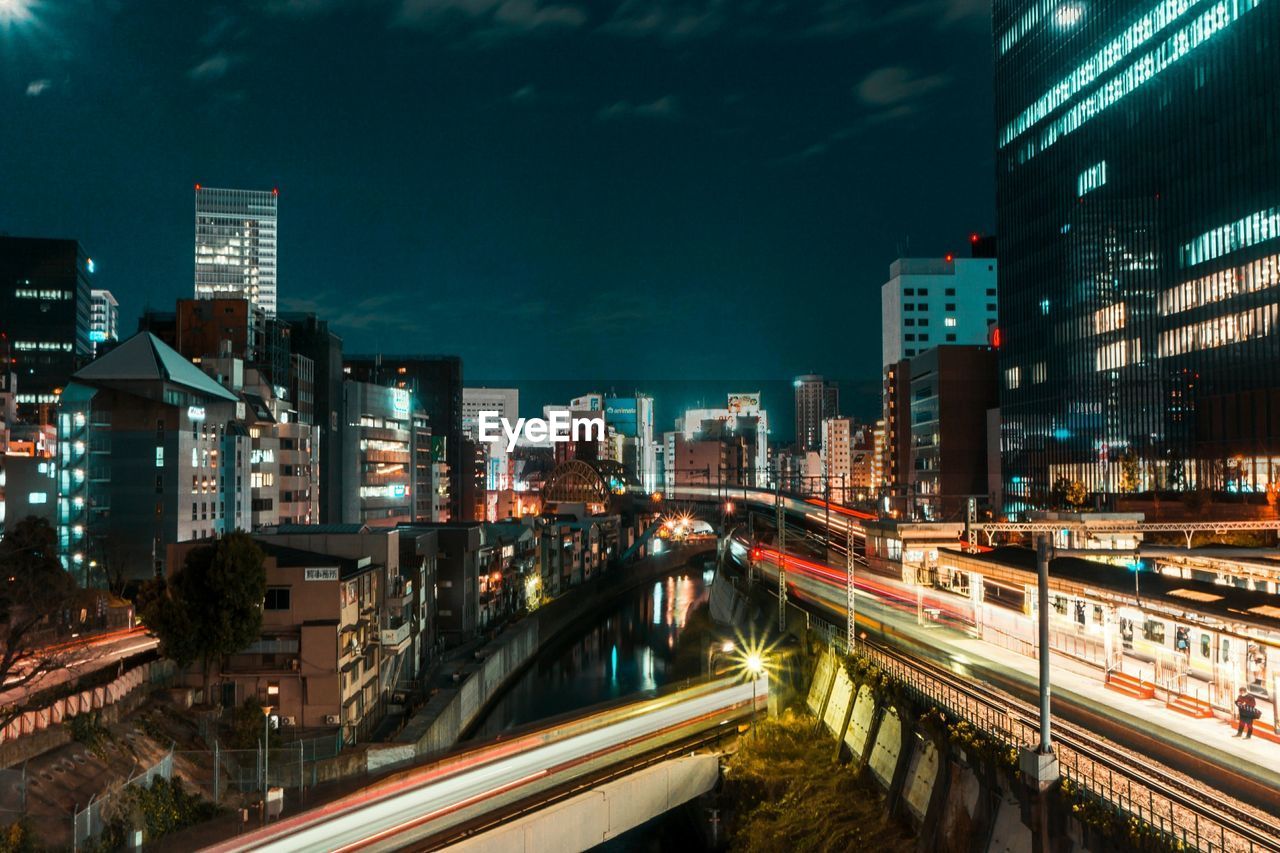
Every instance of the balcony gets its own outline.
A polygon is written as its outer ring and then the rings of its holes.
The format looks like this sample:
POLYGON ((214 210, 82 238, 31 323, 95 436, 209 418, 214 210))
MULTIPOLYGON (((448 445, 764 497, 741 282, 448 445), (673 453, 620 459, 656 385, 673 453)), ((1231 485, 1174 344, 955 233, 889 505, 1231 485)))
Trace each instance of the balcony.
POLYGON ((381 628, 379 632, 379 641, 387 653, 398 654, 407 648, 411 639, 410 622, 402 620, 394 620, 392 625, 381 628))

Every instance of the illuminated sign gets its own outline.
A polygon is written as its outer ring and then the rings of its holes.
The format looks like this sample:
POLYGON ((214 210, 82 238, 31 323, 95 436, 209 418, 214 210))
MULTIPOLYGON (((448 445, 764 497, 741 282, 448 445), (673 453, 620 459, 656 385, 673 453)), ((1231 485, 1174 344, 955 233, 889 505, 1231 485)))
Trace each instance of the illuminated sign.
POLYGON ((634 438, 638 433, 638 404, 636 398, 609 398, 605 403, 605 415, 607 423, 613 427, 618 434, 634 438))
POLYGON ((760 410, 759 392, 755 393, 729 394, 727 401, 727 408, 730 413, 737 415, 758 415, 760 410))
POLYGON ((195 421, 203 421, 207 415, 204 407, 192 405, 188 407, 187 413, 190 420, 195 421))
POLYGON ((89 341, 96 343, 101 343, 106 341, 107 337, 105 332, 100 330, 91 330, 89 333, 89 341))
POLYGON ((339 578, 339 570, 336 568, 306 568, 304 571, 304 581, 337 581, 339 578))
POLYGON ((392 389, 392 403, 394 412, 398 415, 408 416, 410 412, 410 396, 408 391, 403 389, 392 389))

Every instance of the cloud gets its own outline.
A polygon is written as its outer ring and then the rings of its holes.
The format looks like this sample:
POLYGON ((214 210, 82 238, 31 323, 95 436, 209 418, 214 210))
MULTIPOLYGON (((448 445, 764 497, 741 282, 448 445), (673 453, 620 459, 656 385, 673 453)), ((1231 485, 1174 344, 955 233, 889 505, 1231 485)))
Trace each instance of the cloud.
POLYGON ((188 72, 188 77, 192 80, 198 82, 212 82, 225 76, 232 66, 238 62, 237 58, 231 56, 225 52, 219 51, 191 68, 188 72))
POLYGON ((713 34, 723 29, 729 22, 729 4, 724 0, 624 0, 612 17, 601 27, 601 31, 624 37, 653 37, 673 41, 685 40, 713 34))
POLYGON ((342 0, 268 0, 262 7, 267 14, 301 17, 305 17, 324 13, 330 11, 338 6, 342 0))
POLYGON ((536 88, 533 84, 526 84, 514 92, 510 96, 510 100, 514 103, 527 106, 531 106, 535 104, 540 100, 540 96, 536 88))
POLYGON ((47 79, 39 79, 30 82, 26 88, 26 95, 29 97, 38 97, 51 87, 51 80, 47 79))
POLYGON ((940 74, 921 77, 903 66, 886 66, 871 72, 855 88, 856 94, 864 103, 879 107, 895 107, 915 100, 927 94, 950 84, 951 80, 950 75, 940 74))
POLYGON ((619 101, 601 108, 597 113, 597 118, 602 121, 637 119, 672 120, 680 116, 680 105, 677 97, 669 94, 647 103, 634 104, 626 100, 619 101))
POLYGON ((432 29, 465 27, 471 29, 471 35, 480 41, 489 41, 514 36, 545 32, 572 30, 582 27, 588 20, 587 13, 577 4, 566 2, 545 2, 541 0, 401 0, 395 20, 396 25, 432 29))

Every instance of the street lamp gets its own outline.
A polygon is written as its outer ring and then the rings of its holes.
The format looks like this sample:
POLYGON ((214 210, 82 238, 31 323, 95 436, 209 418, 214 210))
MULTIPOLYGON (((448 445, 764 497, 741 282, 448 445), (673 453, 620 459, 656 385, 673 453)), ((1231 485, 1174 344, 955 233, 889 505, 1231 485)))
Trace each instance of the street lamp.
POLYGON ((273 706, 267 705, 262 708, 264 717, 263 762, 263 787, 262 810, 262 822, 264 826, 267 818, 269 791, 269 735, 270 723, 273 706))
POLYGON ((757 685, 760 678, 766 671, 765 659, 758 653, 748 653, 744 660, 744 666, 746 671, 751 678, 752 682, 753 695, 752 702, 752 718, 754 719, 757 709, 757 685))

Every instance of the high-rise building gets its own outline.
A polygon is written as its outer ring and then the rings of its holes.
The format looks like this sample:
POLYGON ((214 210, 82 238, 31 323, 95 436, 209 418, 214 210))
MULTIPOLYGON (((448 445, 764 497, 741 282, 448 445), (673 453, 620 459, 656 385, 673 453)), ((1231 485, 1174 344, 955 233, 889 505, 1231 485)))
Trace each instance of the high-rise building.
POLYGON ((514 425, 519 417, 519 390, 512 388, 480 388, 463 388, 463 402, 462 423, 463 431, 469 441, 474 442, 483 454, 483 471, 484 489, 491 492, 511 489, 511 459, 506 450, 506 441, 480 442, 478 436, 478 421, 481 412, 490 412, 514 425))
POLYGON ((345 455, 343 342, 341 338, 330 330, 326 321, 318 319, 315 314, 295 314, 284 318, 289 324, 292 349, 297 355, 310 361, 310 367, 299 365, 299 371, 294 374, 296 389, 292 395, 301 420, 321 427, 319 438, 320 498, 318 510, 320 523, 339 524, 343 518, 343 460, 345 455))
POLYGON ((1114 0, 1060 4, 1029 0, 996 0, 994 7, 998 222, 1001 240, 1000 359, 1004 505, 1011 513, 1046 504, 1058 484, 1082 483, 1092 493, 1201 488, 1238 492, 1262 491, 1280 479, 1280 152, 1274 142, 1280 106, 1280 4, 1271 0, 1223 0, 1217 3, 1114 0))
POLYGON ((852 491, 852 447, 857 428, 852 419, 844 417, 825 418, 821 425, 821 440, 822 490, 833 501, 844 504, 849 502, 852 491))
POLYGON ((95 357, 101 344, 119 341, 119 309, 117 300, 109 290, 93 288, 91 292, 91 312, 89 336, 92 349, 95 357))
POLYGON ((227 297, 247 299, 256 308, 260 308, 268 319, 277 313, 278 189, 266 191, 210 188, 197 184, 195 190, 194 296, 198 299, 227 297))
POLYGON ((21 409, 31 413, 37 405, 56 403, 58 391, 68 384, 72 374, 92 357, 90 337, 91 296, 90 277, 95 265, 75 240, 0 237, 0 340, 11 356, 17 380, 16 402, 21 409))
POLYGON ((352 355, 345 358, 344 369, 348 378, 409 389, 430 422, 433 439, 443 438, 448 473, 450 520, 468 520, 463 513, 461 483, 464 470, 462 455, 462 435, 463 385, 461 360, 458 356, 352 355))
POLYGON ((882 328, 882 370, 905 358, 911 358, 939 345, 981 345, 987 342, 989 324, 995 321, 997 312, 997 261, 993 258, 983 257, 961 258, 949 255, 942 258, 901 258, 891 263, 888 281, 881 286, 882 328))
POLYGON ((798 448, 803 451, 817 451, 821 449, 823 419, 839 416, 839 400, 838 383, 827 381, 820 375, 808 374, 796 377, 794 381, 795 415, 795 439, 798 448))

